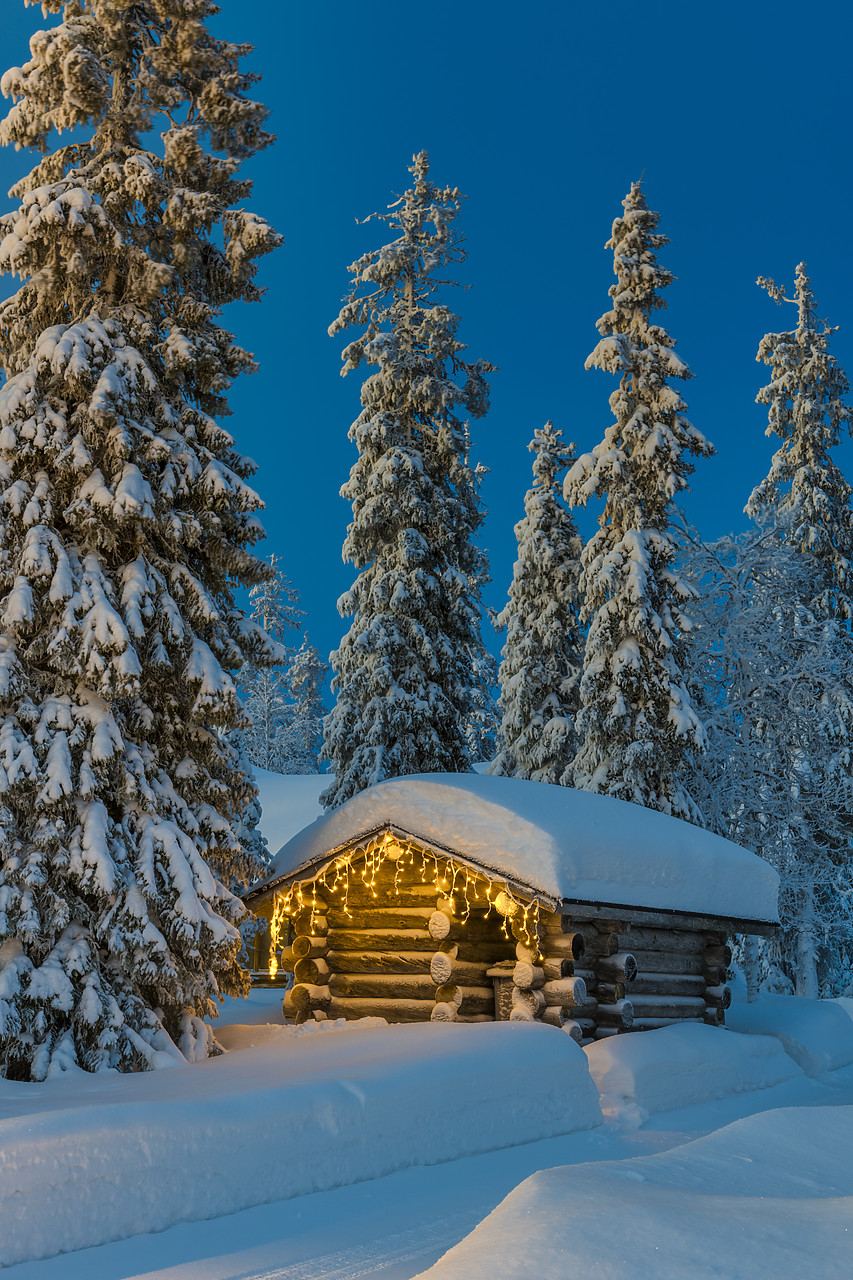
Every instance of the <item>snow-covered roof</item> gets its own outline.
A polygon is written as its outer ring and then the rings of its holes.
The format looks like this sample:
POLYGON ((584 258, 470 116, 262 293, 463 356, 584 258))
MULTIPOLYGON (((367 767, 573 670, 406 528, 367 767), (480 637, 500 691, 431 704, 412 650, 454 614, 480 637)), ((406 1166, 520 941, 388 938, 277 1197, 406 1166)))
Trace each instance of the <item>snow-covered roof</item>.
POLYGON ((728 840, 661 813, 609 797, 549 784, 473 774, 431 774, 402 777, 370 787, 293 836, 279 851, 264 885, 292 876, 362 836, 390 826, 553 899, 670 910, 759 921, 777 921, 778 875, 765 861, 728 840))

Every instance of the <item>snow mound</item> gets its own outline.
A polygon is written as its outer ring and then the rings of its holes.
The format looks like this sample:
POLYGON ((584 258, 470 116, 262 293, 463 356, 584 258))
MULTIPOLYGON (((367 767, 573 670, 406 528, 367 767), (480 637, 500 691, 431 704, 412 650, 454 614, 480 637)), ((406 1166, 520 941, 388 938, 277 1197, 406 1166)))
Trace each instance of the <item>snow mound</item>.
POLYGON ((852 1020, 853 1018, 853 997, 836 997, 832 1002, 839 1005, 852 1020))
POLYGON ((313 822, 324 812, 319 801, 320 794, 331 782, 330 776, 314 774, 300 775, 283 775, 255 767, 253 771, 258 788, 261 809, 260 830, 267 841, 270 853, 274 853, 294 835, 313 822))
POLYGON ((780 1041, 785 1052, 810 1076, 818 1075, 853 1063, 853 1022, 836 1000, 812 1000, 791 996, 766 996, 752 1004, 733 1004, 726 1016, 727 1024, 732 1030, 744 1033, 771 1036, 780 1041))
POLYGON ((395 779, 370 787, 294 836, 277 854, 267 884, 306 867, 360 836, 390 825, 557 899, 669 909, 755 920, 776 921, 778 876, 766 862, 729 841, 675 818, 618 799, 564 787, 510 778, 475 775, 431 774, 395 779))
POLYGON ((823 1280, 847 1280, 851 1272, 850 1224, 853 1219, 853 1166, 849 1154, 853 1140, 853 1107, 778 1109, 747 1118, 686 1145, 659 1155, 552 1169, 537 1173, 520 1184, 480 1225, 417 1280, 527 1280, 531 1277, 593 1276, 617 1280, 700 1280, 817 1275, 823 1280))
POLYGON ((586 1048, 591 1075, 599 1091, 602 1110, 606 1118, 616 1120, 625 1127, 639 1127, 651 1114, 678 1109, 738 1093, 771 1087, 803 1073, 776 1041, 768 1037, 751 1037, 700 1024, 684 1024, 636 1034, 616 1036, 594 1043, 586 1048))
POLYGON ((129 1076, 76 1073, 37 1085, 0 1081, 0 1193, 3 1227, 0 1237, 0 1266, 65 1252, 275 1201, 378 1177, 409 1166, 433 1164, 597 1126, 603 1120, 584 1054, 561 1030, 537 1024, 488 1023, 471 1025, 411 1024, 293 1034, 286 1028, 252 1028, 261 1044, 175 1071, 129 1076))

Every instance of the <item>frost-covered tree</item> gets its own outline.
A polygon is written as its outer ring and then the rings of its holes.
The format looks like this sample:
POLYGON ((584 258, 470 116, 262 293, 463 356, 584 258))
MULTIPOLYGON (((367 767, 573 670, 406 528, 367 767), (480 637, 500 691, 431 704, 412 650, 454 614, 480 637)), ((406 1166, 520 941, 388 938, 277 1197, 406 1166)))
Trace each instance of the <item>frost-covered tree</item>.
POLYGON ((329 670, 328 664, 322 659, 317 649, 309 644, 306 637, 299 649, 295 652, 285 674, 290 700, 285 725, 286 767, 281 772, 306 774, 320 772, 319 756, 322 745, 323 722, 328 712, 323 702, 322 687, 329 670))
POLYGON ((466 363, 457 333, 458 317, 436 297, 444 271, 465 258, 455 223, 463 197, 456 188, 440 188, 430 181, 427 154, 421 151, 410 168, 415 183, 379 219, 398 235, 388 244, 366 254, 352 265, 353 287, 329 333, 359 326, 364 331, 344 349, 344 375, 364 364, 376 367, 361 387, 362 412, 349 432, 360 453, 341 494, 353 504, 343 556, 359 571, 354 585, 339 601, 340 612, 354 620, 332 659, 335 706, 324 724, 324 754, 336 778, 322 799, 329 808, 384 778, 428 771, 466 771, 471 767, 466 730, 476 713, 481 657, 479 589, 484 564, 473 538, 482 521, 477 474, 470 465, 468 429, 457 410, 478 418, 487 411, 486 362, 466 363))
POLYGON ((203 0, 44 0, 43 9, 61 20, 32 37, 30 61, 5 73, 1 90, 15 101, 0 128, 0 141, 45 152, 38 166, 12 190, 19 206, 0 220, 0 268, 24 283, 0 308, 0 358, 7 379, 0 396, 0 1071, 8 1077, 40 1079, 66 1065, 127 1070, 157 1065, 159 1052, 207 1053, 211 1041, 201 1017, 214 1011, 218 994, 246 992, 247 976, 237 963, 243 907, 228 885, 247 876, 246 856, 229 821, 249 802, 251 790, 229 733, 242 719, 232 676, 245 657, 273 661, 278 652, 234 604, 234 587, 259 582, 267 570, 249 549, 261 534, 249 467, 213 415, 227 413, 225 394, 232 379, 254 365, 217 319, 224 304, 258 298, 254 260, 280 240, 263 220, 240 206, 250 188, 239 176, 240 162, 272 139, 263 129, 264 107, 245 96, 254 77, 238 69, 246 48, 213 38, 203 22, 217 7, 203 0), (74 141, 50 153, 53 131, 74 130, 74 141))
POLYGON ((819 618, 800 602, 814 580, 807 561, 775 525, 766 525, 707 545, 690 529, 685 540, 685 574, 698 593, 690 642, 691 678, 707 733, 707 749, 689 776, 689 788, 712 829, 764 856, 780 872, 780 931, 775 938, 743 953, 751 990, 774 974, 774 990, 784 981, 803 995, 836 995, 853 974, 853 780, 850 769, 853 734, 853 696, 850 688, 853 648, 848 630, 819 618))
POLYGON ((844 400, 850 390, 846 376, 829 350, 829 339, 836 330, 820 320, 804 262, 796 268, 794 300, 785 298, 783 290, 771 280, 760 278, 758 282, 778 304, 792 303, 797 307, 798 321, 795 330, 765 335, 760 344, 757 358, 772 367, 771 382, 760 390, 756 399, 770 410, 767 434, 780 436, 783 443, 774 455, 768 476, 754 491, 746 507, 749 515, 766 519, 776 511, 775 522, 784 521, 791 544, 809 557, 811 577, 807 601, 822 617, 853 618, 853 511, 851 507, 851 488, 831 455, 844 427, 850 430, 853 417, 844 400))
POLYGON ((297 606, 298 594, 281 569, 279 557, 273 554, 269 559, 271 573, 268 579, 255 585, 250 592, 250 617, 273 640, 280 646, 281 661, 273 667, 264 662, 247 662, 242 669, 239 690, 241 700, 250 723, 243 731, 242 738, 248 760, 254 766, 280 773, 293 772, 284 765, 289 752, 286 727, 291 714, 287 668, 295 653, 294 648, 286 643, 289 634, 300 628, 303 614, 297 606))
POLYGON ((682 676, 683 637, 691 625, 683 610, 692 593, 675 572, 676 549, 671 530, 674 496, 687 485, 691 455, 709 456, 713 449, 685 417, 686 404, 671 379, 687 380, 691 372, 673 350, 675 341, 652 317, 665 304, 660 292, 674 279, 657 261, 656 251, 669 241, 657 231, 660 215, 649 210, 638 182, 623 201, 624 215, 615 220, 607 247, 613 249, 616 282, 609 290, 614 305, 596 324, 602 337, 585 364, 620 376, 619 388, 609 397, 614 420, 598 446, 578 459, 565 480, 565 498, 573 506, 584 506, 592 496, 605 499, 598 530, 582 553, 583 619, 588 621, 577 727, 583 741, 574 763, 574 785, 699 822, 699 813, 678 779, 686 756, 703 745, 703 730, 682 676))
POLYGON ((562 474, 575 461, 574 446, 564 444, 562 433, 549 422, 535 433, 529 448, 534 454, 534 482, 525 498, 525 516, 515 527, 518 549, 508 601, 497 621, 507 632, 499 674, 501 722, 498 754, 489 769, 491 773, 571 786, 571 766, 579 745, 574 724, 577 711, 583 638, 579 622, 580 598, 578 582, 582 544, 570 512, 563 504, 560 493, 562 474))
MULTIPOLYGON (((815 995, 826 974, 830 945, 827 922, 853 893, 853 774, 851 754, 853 689, 853 662, 849 626, 853 613, 853 518, 851 488, 831 455, 843 427, 851 428, 851 411, 843 401, 849 390, 846 377, 828 348, 832 327, 819 321, 805 263, 797 266, 794 298, 789 300, 772 280, 758 280, 776 302, 797 306, 797 328, 764 336, 757 357, 771 367, 772 377, 756 399, 769 407, 768 435, 777 434, 783 442, 773 458, 769 474, 752 494, 746 511, 771 525, 799 566, 788 573, 784 600, 778 606, 811 618, 832 658, 831 677, 822 674, 816 651, 804 646, 813 670, 798 687, 810 690, 805 713, 809 732, 798 732, 796 716, 788 726, 789 740, 771 763, 793 798, 787 832, 771 856, 782 875, 789 919, 780 962, 801 995, 815 995)), ((835 960, 842 956, 848 969, 853 965, 853 937, 837 928, 832 935, 835 960)), ((781 660, 780 679, 798 671, 803 659, 803 645, 781 660)))

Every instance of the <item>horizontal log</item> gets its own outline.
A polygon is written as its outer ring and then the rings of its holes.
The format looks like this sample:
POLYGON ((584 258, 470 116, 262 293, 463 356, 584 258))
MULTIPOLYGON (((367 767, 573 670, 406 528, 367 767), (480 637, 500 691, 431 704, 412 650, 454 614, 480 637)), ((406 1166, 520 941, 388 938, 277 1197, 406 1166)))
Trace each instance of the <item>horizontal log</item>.
POLYGON ((555 980, 572 976, 580 976, 575 973, 575 962, 567 959, 543 959, 540 966, 546 980, 555 980))
POLYGON ((588 991, 591 992, 595 990, 599 979, 594 969, 586 968, 578 964, 573 964, 570 973, 564 976, 573 976, 583 978, 588 991))
POLYGON ((609 904, 575 903, 569 900, 563 900, 563 912, 581 928, 588 921, 596 921, 609 924, 619 923, 620 927, 613 931, 625 932, 629 924, 650 927, 672 928, 682 931, 703 931, 708 935, 715 933, 721 934, 720 942, 727 934, 739 933, 761 936, 773 936, 778 926, 766 921, 751 920, 735 917, 722 917, 677 911, 673 910, 638 908, 628 904, 609 904))
POLYGON ((613 1003, 627 997, 630 992, 633 996, 634 988, 634 984, 628 984, 624 982, 607 982, 601 981, 597 984, 596 991, 596 997, 604 1003, 613 1003))
POLYGON ((680 997, 649 995, 635 995, 632 990, 630 1001, 636 1017, 667 1018, 675 1018, 680 1019, 694 1017, 701 1019, 705 1010, 705 997, 680 997))
MULTIPOLYGON (((587 962, 594 964, 599 957, 610 957, 620 951, 620 936, 615 933, 600 933, 593 938, 587 940, 585 954, 587 962)), ((622 950, 629 949, 623 946, 622 950)))
POLYGON ((326 959, 332 971, 339 973, 365 974, 384 973, 401 975, 410 974, 429 974, 432 959, 434 954, 433 950, 415 951, 353 951, 331 950, 327 952, 326 959))
POLYGON ((458 953, 459 959, 472 962, 485 962, 489 968, 501 961, 513 959, 515 950, 513 942, 499 937, 493 940, 479 940, 472 938, 466 937, 461 939, 458 944, 458 953))
POLYGON ((572 1019, 570 1016, 562 1007, 556 1006, 554 1007, 546 1007, 541 1013, 539 1020, 547 1024, 561 1028, 572 1019))
POLYGON ((542 992, 537 990, 524 991, 513 987, 512 996, 512 1009, 526 1010, 532 1017, 537 1018, 546 1005, 546 1001, 542 992))
POLYGON ((434 1001, 425 999, 365 998, 333 997, 325 1008, 331 1019, 344 1018, 349 1020, 364 1017, 380 1017, 392 1022, 429 1021, 434 1007, 434 1001))
POLYGON ((582 978, 574 977, 569 977, 545 982, 543 989, 546 1005, 557 1005, 568 1006, 583 1005, 587 1003, 588 995, 586 986, 582 978))
POLYGON ((583 1030, 577 1022, 573 1020, 567 1020, 563 1025, 562 1029, 566 1033, 580 1046, 583 1044, 585 1034, 583 1030))
POLYGON ((428 906, 407 907, 373 905, 369 907, 354 907, 349 915, 339 909, 330 909, 328 915, 329 924, 335 929, 370 928, 387 931, 401 929, 426 929, 434 909, 428 906))
POLYGON ((709 1025, 714 1026, 725 1026, 725 1011, 720 1007, 706 1007, 704 1017, 704 1022, 709 1025))
POLYGON ((704 954, 706 964, 727 969, 731 966, 733 958, 732 948, 727 944, 721 945, 713 945, 706 947, 704 954))
POLYGON ((440 1002, 433 1005, 430 1015, 430 1021, 443 1023, 457 1021, 457 1010, 455 1004, 448 1002, 440 1002))
POLYGON ((327 983, 330 971, 329 966, 325 959, 319 957, 315 958, 301 958, 296 960, 293 971, 296 982, 323 985, 327 983))
POLYGON ((595 1021, 598 1027, 611 1025, 628 1027, 632 1026, 634 1014, 633 1006, 631 1001, 625 999, 609 1004, 599 1003, 595 1015, 595 1021))
POLYGON ((620 936, 621 949, 633 951, 661 951, 670 953, 681 952, 696 954, 704 952, 706 945, 705 933, 632 927, 620 936))
POLYGON ((635 957, 639 977, 648 973, 668 973, 696 975, 702 974, 706 966, 703 952, 692 953, 636 949, 631 954, 635 957))
POLYGON ((297 1011, 304 1012, 316 1008, 327 1008, 331 995, 329 986, 303 983, 297 983, 292 990, 292 1004, 297 1011))
POLYGON ((573 961, 582 961, 589 965, 589 958, 586 951, 585 944, 582 949, 579 943, 583 943, 582 935, 576 934, 566 935, 560 933, 556 934, 547 934, 540 942, 540 953, 550 958, 563 958, 573 961))
POLYGON ((285 1018, 292 1020, 298 1011, 293 1001, 293 989, 289 988, 285 993, 282 1004, 282 1012, 285 1018))
POLYGON ((329 925, 328 916, 324 914, 313 914, 309 912, 301 912, 292 917, 290 921, 293 935, 306 935, 323 937, 328 933, 329 925))
POLYGON ((519 988, 524 989, 541 988, 546 979, 542 968, 520 960, 515 966, 511 974, 514 985, 519 988))
POLYGON ((326 956, 328 948, 327 937, 317 936, 300 935, 295 937, 290 947, 295 960, 326 956))
POLYGON ((401 908, 420 907, 434 909, 438 891, 433 884, 400 884, 395 888, 392 880, 379 882, 374 889, 367 888, 359 879, 351 882, 345 895, 342 886, 339 893, 329 894, 330 909, 341 911, 345 903, 350 910, 359 907, 385 906, 401 908))
POLYGON ((602 979, 609 976, 618 980, 623 979, 630 982, 637 976, 639 963, 633 953, 625 952, 618 952, 612 955, 599 957, 595 963, 595 971, 598 977, 602 979))
POLYGON ((292 947, 289 946, 282 949, 279 958, 279 963, 278 967, 285 972, 292 972, 296 959, 293 953, 292 947))
POLYGON ((593 1039, 597 1041, 611 1037, 624 1032, 625 1028, 618 1026, 597 1026, 594 1031, 593 1035, 593 1039))
POLYGON ((332 974, 327 982, 332 996, 362 998, 390 998, 427 999, 434 998, 434 987, 428 975, 414 975, 404 976, 392 974, 332 974))
POLYGON ((357 950, 382 951, 386 950, 403 951, 429 951, 431 955, 435 949, 434 941, 426 929, 389 931, 360 929, 330 930, 328 941, 330 950, 357 950))
POLYGON ((644 1031, 658 1029, 672 1025, 680 1025, 684 1023, 702 1023, 704 1019, 692 1016, 686 1017, 648 1017, 644 1016, 634 1018, 631 1028, 632 1031, 644 1031))
POLYGON ((731 990, 728 986, 722 985, 706 988, 704 995, 705 1004, 709 1007, 720 1008, 724 1010, 728 1009, 731 1005, 732 1001, 732 995, 731 990))
POLYGON ((657 995, 692 996, 703 995, 706 985, 703 974, 693 975, 639 972, 636 978, 630 984, 630 995, 657 995))

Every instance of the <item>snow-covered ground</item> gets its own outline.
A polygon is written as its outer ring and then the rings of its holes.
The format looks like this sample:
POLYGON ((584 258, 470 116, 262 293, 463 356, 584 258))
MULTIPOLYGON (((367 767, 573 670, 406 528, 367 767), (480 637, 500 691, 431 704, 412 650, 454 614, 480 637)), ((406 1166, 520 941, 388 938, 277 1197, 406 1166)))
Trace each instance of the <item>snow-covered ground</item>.
MULTIPOLYGON (((616 1038, 583 1052, 554 1028, 517 1024, 289 1029, 279 1025, 234 1026, 229 1007, 220 1037, 231 1052, 212 1062, 133 1077, 66 1075, 37 1086, 0 1082, 0 1173, 4 1186, 0 1245, 6 1260, 100 1240, 113 1242, 7 1268, 10 1280, 351 1280, 366 1275, 408 1280, 434 1267, 437 1280, 492 1280, 534 1274, 545 1280, 577 1272, 630 1280, 649 1276, 759 1280, 807 1274, 822 1280, 851 1274, 853 1218, 853 1065, 810 1078, 771 1037, 687 1027, 616 1038), (586 1062, 604 1092, 608 1118, 603 1124, 586 1062), (661 1112, 666 1089, 681 1110, 661 1112)), ((257 1017, 275 992, 253 996, 257 1017)), ((818 1013, 819 1037, 829 1023, 818 1013)))
MULTIPOLYGON (((376 1019, 357 1025, 285 1027, 278 990, 257 988, 246 1001, 225 1001, 216 1032, 226 1054, 211 1061, 130 1077, 69 1072, 37 1085, 0 1081, 0 1255, 9 1280, 352 1280, 367 1276, 403 1280, 427 1274, 439 1280, 500 1280, 594 1275, 619 1280, 788 1280, 847 1280, 853 1266, 853 1000, 811 1002, 780 997, 730 1011, 737 1032, 692 1025, 602 1041, 582 1051, 556 1028, 515 1024, 386 1026, 376 1019)), ((317 816, 324 779, 259 777, 271 850, 317 816)))

